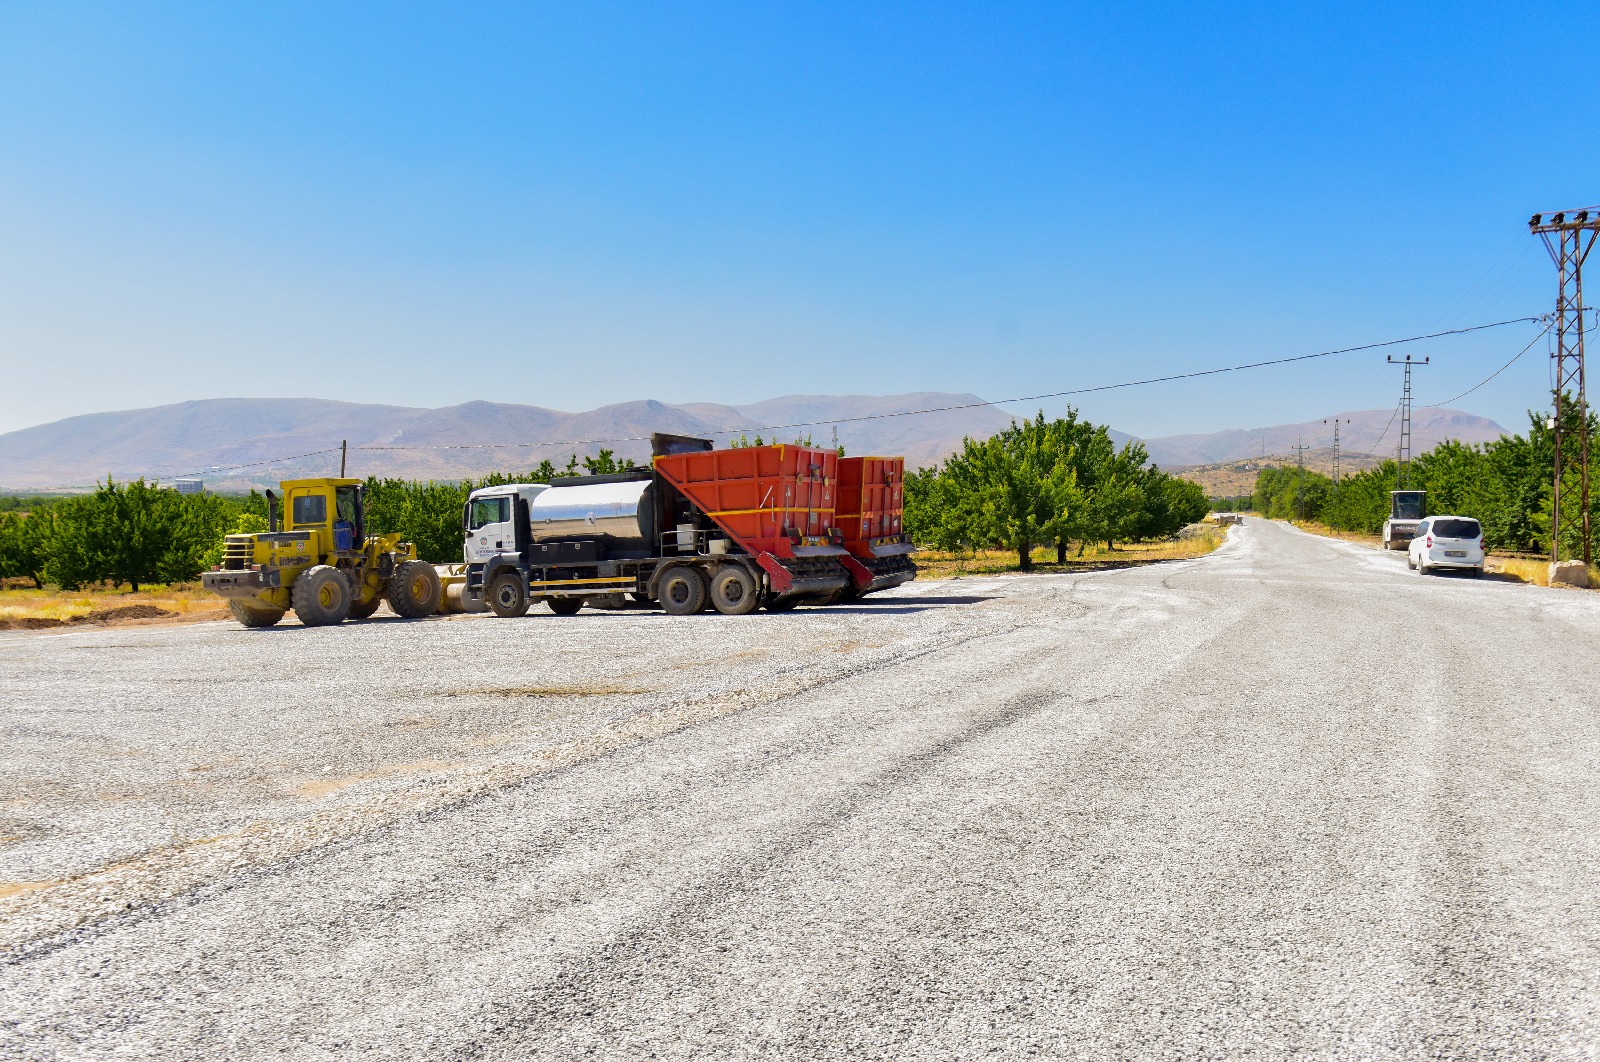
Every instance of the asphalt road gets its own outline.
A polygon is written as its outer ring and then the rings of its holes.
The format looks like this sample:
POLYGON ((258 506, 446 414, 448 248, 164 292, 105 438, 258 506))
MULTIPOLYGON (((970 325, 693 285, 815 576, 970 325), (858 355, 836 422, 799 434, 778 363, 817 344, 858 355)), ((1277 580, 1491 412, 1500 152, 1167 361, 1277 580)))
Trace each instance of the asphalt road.
POLYGON ((0 877, 14 883, 0 907, 0 1055, 27 1058, 1165 1058, 1600 1058, 1599 595, 1407 572, 1403 559, 1251 520, 1210 558, 1117 572, 918 583, 854 609, 743 617, 580 614, 244 632, 227 626, 4 636, 0 877))

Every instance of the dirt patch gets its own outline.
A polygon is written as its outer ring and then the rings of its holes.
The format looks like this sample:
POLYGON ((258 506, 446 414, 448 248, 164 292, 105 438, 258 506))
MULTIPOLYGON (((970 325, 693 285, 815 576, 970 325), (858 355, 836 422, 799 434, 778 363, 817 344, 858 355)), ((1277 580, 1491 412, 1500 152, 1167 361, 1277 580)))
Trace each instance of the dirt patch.
POLYGON ((159 619, 173 617, 178 613, 147 604, 140 604, 92 611, 84 615, 65 620, 42 617, 27 617, 7 619, 0 619, 0 630, 40 630, 89 624, 103 626, 133 620, 159 619))

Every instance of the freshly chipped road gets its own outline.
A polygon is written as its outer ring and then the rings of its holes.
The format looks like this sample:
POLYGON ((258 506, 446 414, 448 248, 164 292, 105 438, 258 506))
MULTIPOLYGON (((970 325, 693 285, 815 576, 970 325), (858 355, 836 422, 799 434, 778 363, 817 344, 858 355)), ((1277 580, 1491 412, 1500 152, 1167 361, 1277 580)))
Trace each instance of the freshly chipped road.
POLYGON ((1402 559, 1251 520, 1210 558, 1118 572, 915 584, 856 608, 740 618, 586 614, 242 632, 228 626, 11 636, 0 643, 5 779, 0 877, 30 884, 0 902, 0 1055, 23 1058, 1014 1058, 1600 1058, 1600 783, 1597 764, 1600 595, 1407 573, 1402 559))

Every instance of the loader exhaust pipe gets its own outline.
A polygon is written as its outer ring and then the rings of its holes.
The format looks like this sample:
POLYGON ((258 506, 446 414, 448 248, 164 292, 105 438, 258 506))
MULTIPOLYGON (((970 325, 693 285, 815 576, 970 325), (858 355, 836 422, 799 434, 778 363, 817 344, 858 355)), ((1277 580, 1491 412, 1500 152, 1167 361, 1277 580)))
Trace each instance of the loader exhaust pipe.
POLYGON ((279 531, 277 507, 277 497, 271 489, 266 489, 265 494, 269 531, 275 533, 279 531))

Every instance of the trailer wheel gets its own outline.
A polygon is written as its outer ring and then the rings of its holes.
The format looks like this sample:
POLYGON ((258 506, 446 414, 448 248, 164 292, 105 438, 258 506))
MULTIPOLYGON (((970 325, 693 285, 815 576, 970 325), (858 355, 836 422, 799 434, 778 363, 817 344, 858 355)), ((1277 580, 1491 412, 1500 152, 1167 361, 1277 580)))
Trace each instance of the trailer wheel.
POLYGON ((685 565, 672 565, 659 575, 657 582, 657 597, 664 611, 671 615, 689 615, 701 612, 705 608, 707 592, 705 581, 698 570, 685 565))
POLYGON ((441 587, 437 573, 432 565, 421 561, 407 561, 396 568, 387 585, 387 596, 391 609, 399 616, 406 618, 420 618, 430 615, 438 609, 441 596, 441 587))
POLYGON ((553 613, 559 616, 569 616, 577 614, 583 606, 583 599, 574 597, 552 597, 547 600, 547 604, 553 613))
POLYGON ((742 565, 730 564, 718 569, 712 577, 709 589, 711 603, 718 612, 728 615, 743 615, 754 611, 760 604, 760 591, 756 581, 742 565))
POLYGON ((344 621, 349 614, 352 597, 349 585, 342 573, 330 565, 316 565, 309 568, 296 579, 291 590, 291 599, 296 615, 305 626, 335 625, 344 621))
POLYGON ((230 600, 228 603, 230 612, 241 625, 247 628, 263 628, 275 625, 284 617, 285 611, 281 609, 256 607, 239 600, 230 600))
POLYGON ((513 572, 504 572, 492 581, 485 596, 489 608, 497 616, 503 618, 516 618, 524 615, 529 607, 529 601, 519 575, 513 572))

